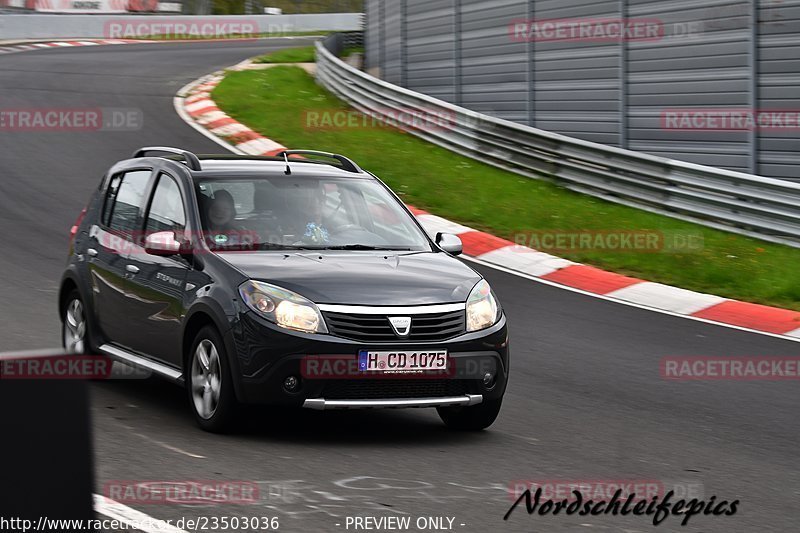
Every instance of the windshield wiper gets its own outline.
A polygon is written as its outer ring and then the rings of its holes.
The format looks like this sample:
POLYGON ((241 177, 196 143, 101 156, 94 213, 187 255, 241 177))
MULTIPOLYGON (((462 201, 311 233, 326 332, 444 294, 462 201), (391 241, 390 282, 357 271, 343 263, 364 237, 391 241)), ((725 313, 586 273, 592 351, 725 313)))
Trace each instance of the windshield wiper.
POLYGON ((330 246, 314 248, 316 250, 364 250, 371 251, 369 250, 392 251, 411 251, 412 249, 407 247, 385 246, 377 246, 361 244, 351 244, 347 245, 330 246))
POLYGON ((259 243, 255 245, 256 249, 264 251, 265 250, 285 250, 283 251, 292 250, 300 250, 305 248, 290 245, 286 245, 271 243, 259 243))

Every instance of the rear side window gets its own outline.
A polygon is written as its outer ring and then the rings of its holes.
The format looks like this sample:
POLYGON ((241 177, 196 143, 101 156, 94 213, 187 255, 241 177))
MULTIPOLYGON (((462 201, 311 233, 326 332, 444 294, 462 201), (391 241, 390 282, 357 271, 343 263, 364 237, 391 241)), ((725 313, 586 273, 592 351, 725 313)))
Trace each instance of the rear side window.
POLYGON ((167 175, 161 173, 149 210, 146 227, 147 234, 164 231, 174 231, 179 232, 185 230, 186 220, 182 198, 179 187, 175 180, 167 175))
POLYGON ((145 195, 151 172, 147 170, 129 172, 123 175, 114 177, 110 182, 103 214, 103 223, 112 230, 125 234, 132 235, 137 228, 138 214, 145 201, 145 195))

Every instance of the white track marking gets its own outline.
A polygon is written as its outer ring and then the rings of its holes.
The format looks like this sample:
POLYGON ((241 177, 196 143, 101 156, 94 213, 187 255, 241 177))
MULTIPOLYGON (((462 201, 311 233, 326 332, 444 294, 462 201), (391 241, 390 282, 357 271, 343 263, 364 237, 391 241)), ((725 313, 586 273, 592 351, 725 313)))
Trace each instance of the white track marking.
POLYGON ((95 512, 110 518, 118 520, 131 528, 148 533, 186 533, 185 531, 160 520, 115 501, 95 493, 93 496, 95 512))
POLYGON ((251 129, 246 126, 242 124, 237 122, 212 129, 211 132, 217 135, 223 136, 232 135, 243 132, 252 131, 251 129))
POLYGON ((200 455, 194 454, 181 449, 158 440, 152 438, 140 433, 132 433, 135 435, 154 444, 162 447, 168 450, 193 458, 202 459, 206 459, 207 457, 200 455))
POLYGON ((430 235, 435 236, 436 233, 440 232, 456 234, 466 233, 474 230, 468 227, 453 222, 433 214, 422 214, 417 216, 417 218, 423 225, 430 235))
POLYGON ((237 149, 238 149, 248 154, 258 156, 271 151, 285 149, 284 146, 267 138, 258 138, 237 145, 237 149))
POLYGON ((190 113, 196 111, 206 108, 211 107, 216 107, 215 102, 207 98, 205 99, 196 101, 190 104, 186 104, 185 107, 186 111, 190 113))
POLYGON ((800 338, 800 328, 797 329, 784 334, 790 337, 796 338, 800 338))
POLYGON ((574 262, 545 253, 521 246, 512 245, 481 254, 480 259, 487 262, 504 266, 513 270, 518 271, 534 276, 543 276, 575 264, 574 262))
POLYGON ((726 299, 718 296, 700 293, 676 287, 650 282, 641 282, 607 293, 609 297, 659 308, 682 314, 690 315, 724 302, 726 299))

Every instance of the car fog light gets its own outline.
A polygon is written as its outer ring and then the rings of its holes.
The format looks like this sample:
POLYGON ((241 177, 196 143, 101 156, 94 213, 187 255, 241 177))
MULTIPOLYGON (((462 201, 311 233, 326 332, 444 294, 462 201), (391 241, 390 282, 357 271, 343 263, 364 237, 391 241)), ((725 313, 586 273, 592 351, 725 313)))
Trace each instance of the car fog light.
POLYGON ((299 385, 299 379, 294 376, 290 376, 285 379, 284 384, 284 388, 289 392, 295 392, 299 385))

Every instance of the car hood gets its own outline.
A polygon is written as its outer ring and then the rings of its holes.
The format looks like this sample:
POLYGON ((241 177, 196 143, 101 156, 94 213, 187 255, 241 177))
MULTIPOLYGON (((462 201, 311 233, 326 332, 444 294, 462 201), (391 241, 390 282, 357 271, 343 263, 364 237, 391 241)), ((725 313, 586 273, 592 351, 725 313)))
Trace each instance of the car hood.
POLYGON ((323 252, 281 253, 272 252, 218 253, 220 257, 251 278, 274 284, 295 292, 317 303, 361 305, 422 305, 466 301, 470 291, 482 277, 457 259, 444 253, 424 252, 407 253, 350 251, 346 252, 321 251, 323 252))

